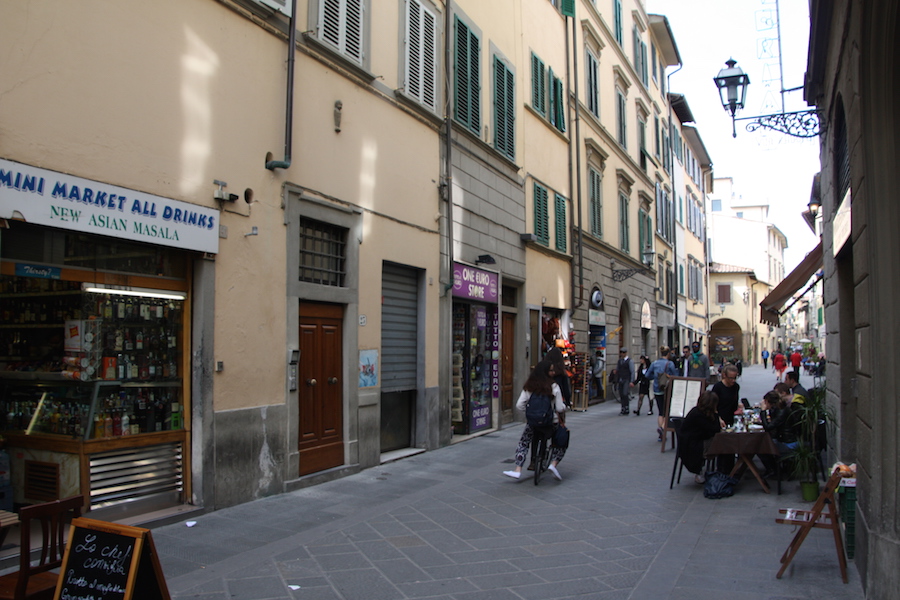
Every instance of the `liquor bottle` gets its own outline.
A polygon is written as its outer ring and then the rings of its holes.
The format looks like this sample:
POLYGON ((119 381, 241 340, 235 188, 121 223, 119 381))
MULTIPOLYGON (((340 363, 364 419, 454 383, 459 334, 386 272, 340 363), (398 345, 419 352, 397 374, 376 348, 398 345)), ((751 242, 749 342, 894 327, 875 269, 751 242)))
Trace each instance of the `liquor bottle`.
POLYGON ((177 399, 171 402, 170 411, 171 409, 171 430, 178 430, 182 429, 182 418, 180 405, 177 399))
POLYGON ((137 350, 144 350, 144 335, 142 330, 138 330, 136 335, 135 348, 137 350))
POLYGON ((117 408, 113 415, 112 420, 112 434, 114 437, 118 437, 122 435, 122 425, 123 427, 121 411, 117 408))
POLYGON ((123 408, 120 421, 120 436, 127 436, 131 435, 131 429, 130 418, 128 412, 123 408))
POLYGON ((104 422, 101 413, 96 413, 94 417, 93 429, 93 433, 92 437, 96 439, 102 438, 103 434, 104 422))
POLYGON ((109 411, 104 416, 104 437, 113 437, 113 419, 109 411))
POLYGON ((130 362, 130 379, 134 380, 139 379, 139 367, 137 358, 133 356, 129 356, 130 362))

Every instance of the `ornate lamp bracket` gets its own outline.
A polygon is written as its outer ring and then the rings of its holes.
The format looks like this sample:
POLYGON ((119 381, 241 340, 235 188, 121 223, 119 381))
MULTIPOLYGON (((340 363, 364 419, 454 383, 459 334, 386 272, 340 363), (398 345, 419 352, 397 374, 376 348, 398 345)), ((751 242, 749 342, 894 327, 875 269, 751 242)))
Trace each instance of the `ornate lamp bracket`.
POLYGON ((752 117, 735 118, 734 121, 751 120, 744 128, 749 132, 753 132, 761 128, 775 131, 799 138, 810 138, 820 136, 821 130, 817 110, 808 110, 785 113, 781 113, 752 117))

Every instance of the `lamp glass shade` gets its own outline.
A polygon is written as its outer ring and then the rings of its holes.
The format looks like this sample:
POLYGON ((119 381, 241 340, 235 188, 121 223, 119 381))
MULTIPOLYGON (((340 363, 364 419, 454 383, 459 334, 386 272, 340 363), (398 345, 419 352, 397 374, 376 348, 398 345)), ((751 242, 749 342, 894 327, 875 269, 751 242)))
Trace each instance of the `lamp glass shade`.
POLYGON ((750 82, 748 77, 732 58, 726 62, 727 68, 721 69, 718 74, 714 79, 720 94, 720 97, 723 107, 734 117, 738 110, 742 109, 745 105, 747 88, 750 82))

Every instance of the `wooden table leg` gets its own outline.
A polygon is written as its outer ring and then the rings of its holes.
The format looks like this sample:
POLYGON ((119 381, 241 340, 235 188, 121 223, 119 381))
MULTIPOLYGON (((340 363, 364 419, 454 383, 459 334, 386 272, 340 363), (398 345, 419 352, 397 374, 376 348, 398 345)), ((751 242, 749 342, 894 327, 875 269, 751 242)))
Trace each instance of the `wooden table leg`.
POLYGON ((753 455, 740 454, 738 457, 740 459, 732 470, 730 476, 734 477, 738 470, 742 465, 746 466, 751 472, 759 483, 765 493, 770 494, 770 489, 765 480, 758 471, 753 463, 753 455))

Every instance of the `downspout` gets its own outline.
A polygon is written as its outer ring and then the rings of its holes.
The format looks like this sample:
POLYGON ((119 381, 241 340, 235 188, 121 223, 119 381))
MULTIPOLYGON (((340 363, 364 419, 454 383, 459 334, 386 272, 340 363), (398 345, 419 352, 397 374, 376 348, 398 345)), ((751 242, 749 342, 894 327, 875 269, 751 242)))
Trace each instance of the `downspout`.
POLYGON ((445 65, 444 63, 445 84, 444 127, 445 131, 444 148, 444 167, 443 180, 441 184, 443 199, 446 203, 447 213, 445 226, 447 250, 447 272, 444 284, 445 295, 454 285, 453 265, 454 259, 453 239, 454 223, 452 193, 452 164, 451 157, 452 143, 451 92, 450 79, 452 54, 451 49, 452 0, 447 0, 445 4, 445 22, 444 43, 445 65))
POLYGON ((291 14, 289 20, 289 34, 287 68, 286 111, 285 124, 285 144, 284 157, 283 161, 269 160, 265 163, 265 168, 270 170, 279 169, 286 169, 291 166, 292 142, 293 105, 294 87, 294 71, 296 47, 296 0, 291 0, 291 14))
MULTIPOLYGON (((574 82, 574 99, 567 93, 570 115, 574 103, 574 139, 570 135, 569 142, 569 176, 570 190, 575 187, 575 207, 570 204, 570 222, 575 230, 573 254, 573 262, 577 260, 578 275, 576 279, 575 263, 571 271, 571 283, 572 303, 573 311, 583 305, 584 279, 582 225, 581 189, 580 160, 580 119, 577 50, 574 49, 577 44, 576 20, 572 16, 572 45, 573 69, 575 73, 574 82), (575 156, 575 186, 572 183, 572 160, 573 148, 575 156), (577 216, 574 220, 572 217, 573 210, 577 216), (577 228, 574 226, 577 218, 577 228)), ((566 60, 566 75, 567 81, 573 81, 569 68, 569 61, 566 60)), ((566 29, 566 56, 569 56, 569 35, 566 29)))
MULTIPOLYGON (((674 320, 674 326, 675 330, 674 339, 676 343, 676 348, 680 348, 682 345, 680 334, 680 325, 678 315, 679 277, 678 266, 679 268, 677 249, 677 229, 673 224, 673 255, 675 267, 674 272, 674 280, 675 288, 673 296, 674 320)), ((678 68, 672 72, 666 75, 667 83, 667 95, 671 89, 671 76, 678 72, 683 68, 683 64, 679 64, 678 68)), ((672 111, 671 104, 666 97, 668 112, 668 126, 671 127, 671 117, 672 111)), ((677 196, 673 184, 673 207, 677 196)), ((672 143, 671 129, 668 137, 670 147, 672 143)), ((674 165, 674 154, 670 152, 669 155, 672 159, 674 165)), ((677 211, 673 210, 673 217, 677 211)))

